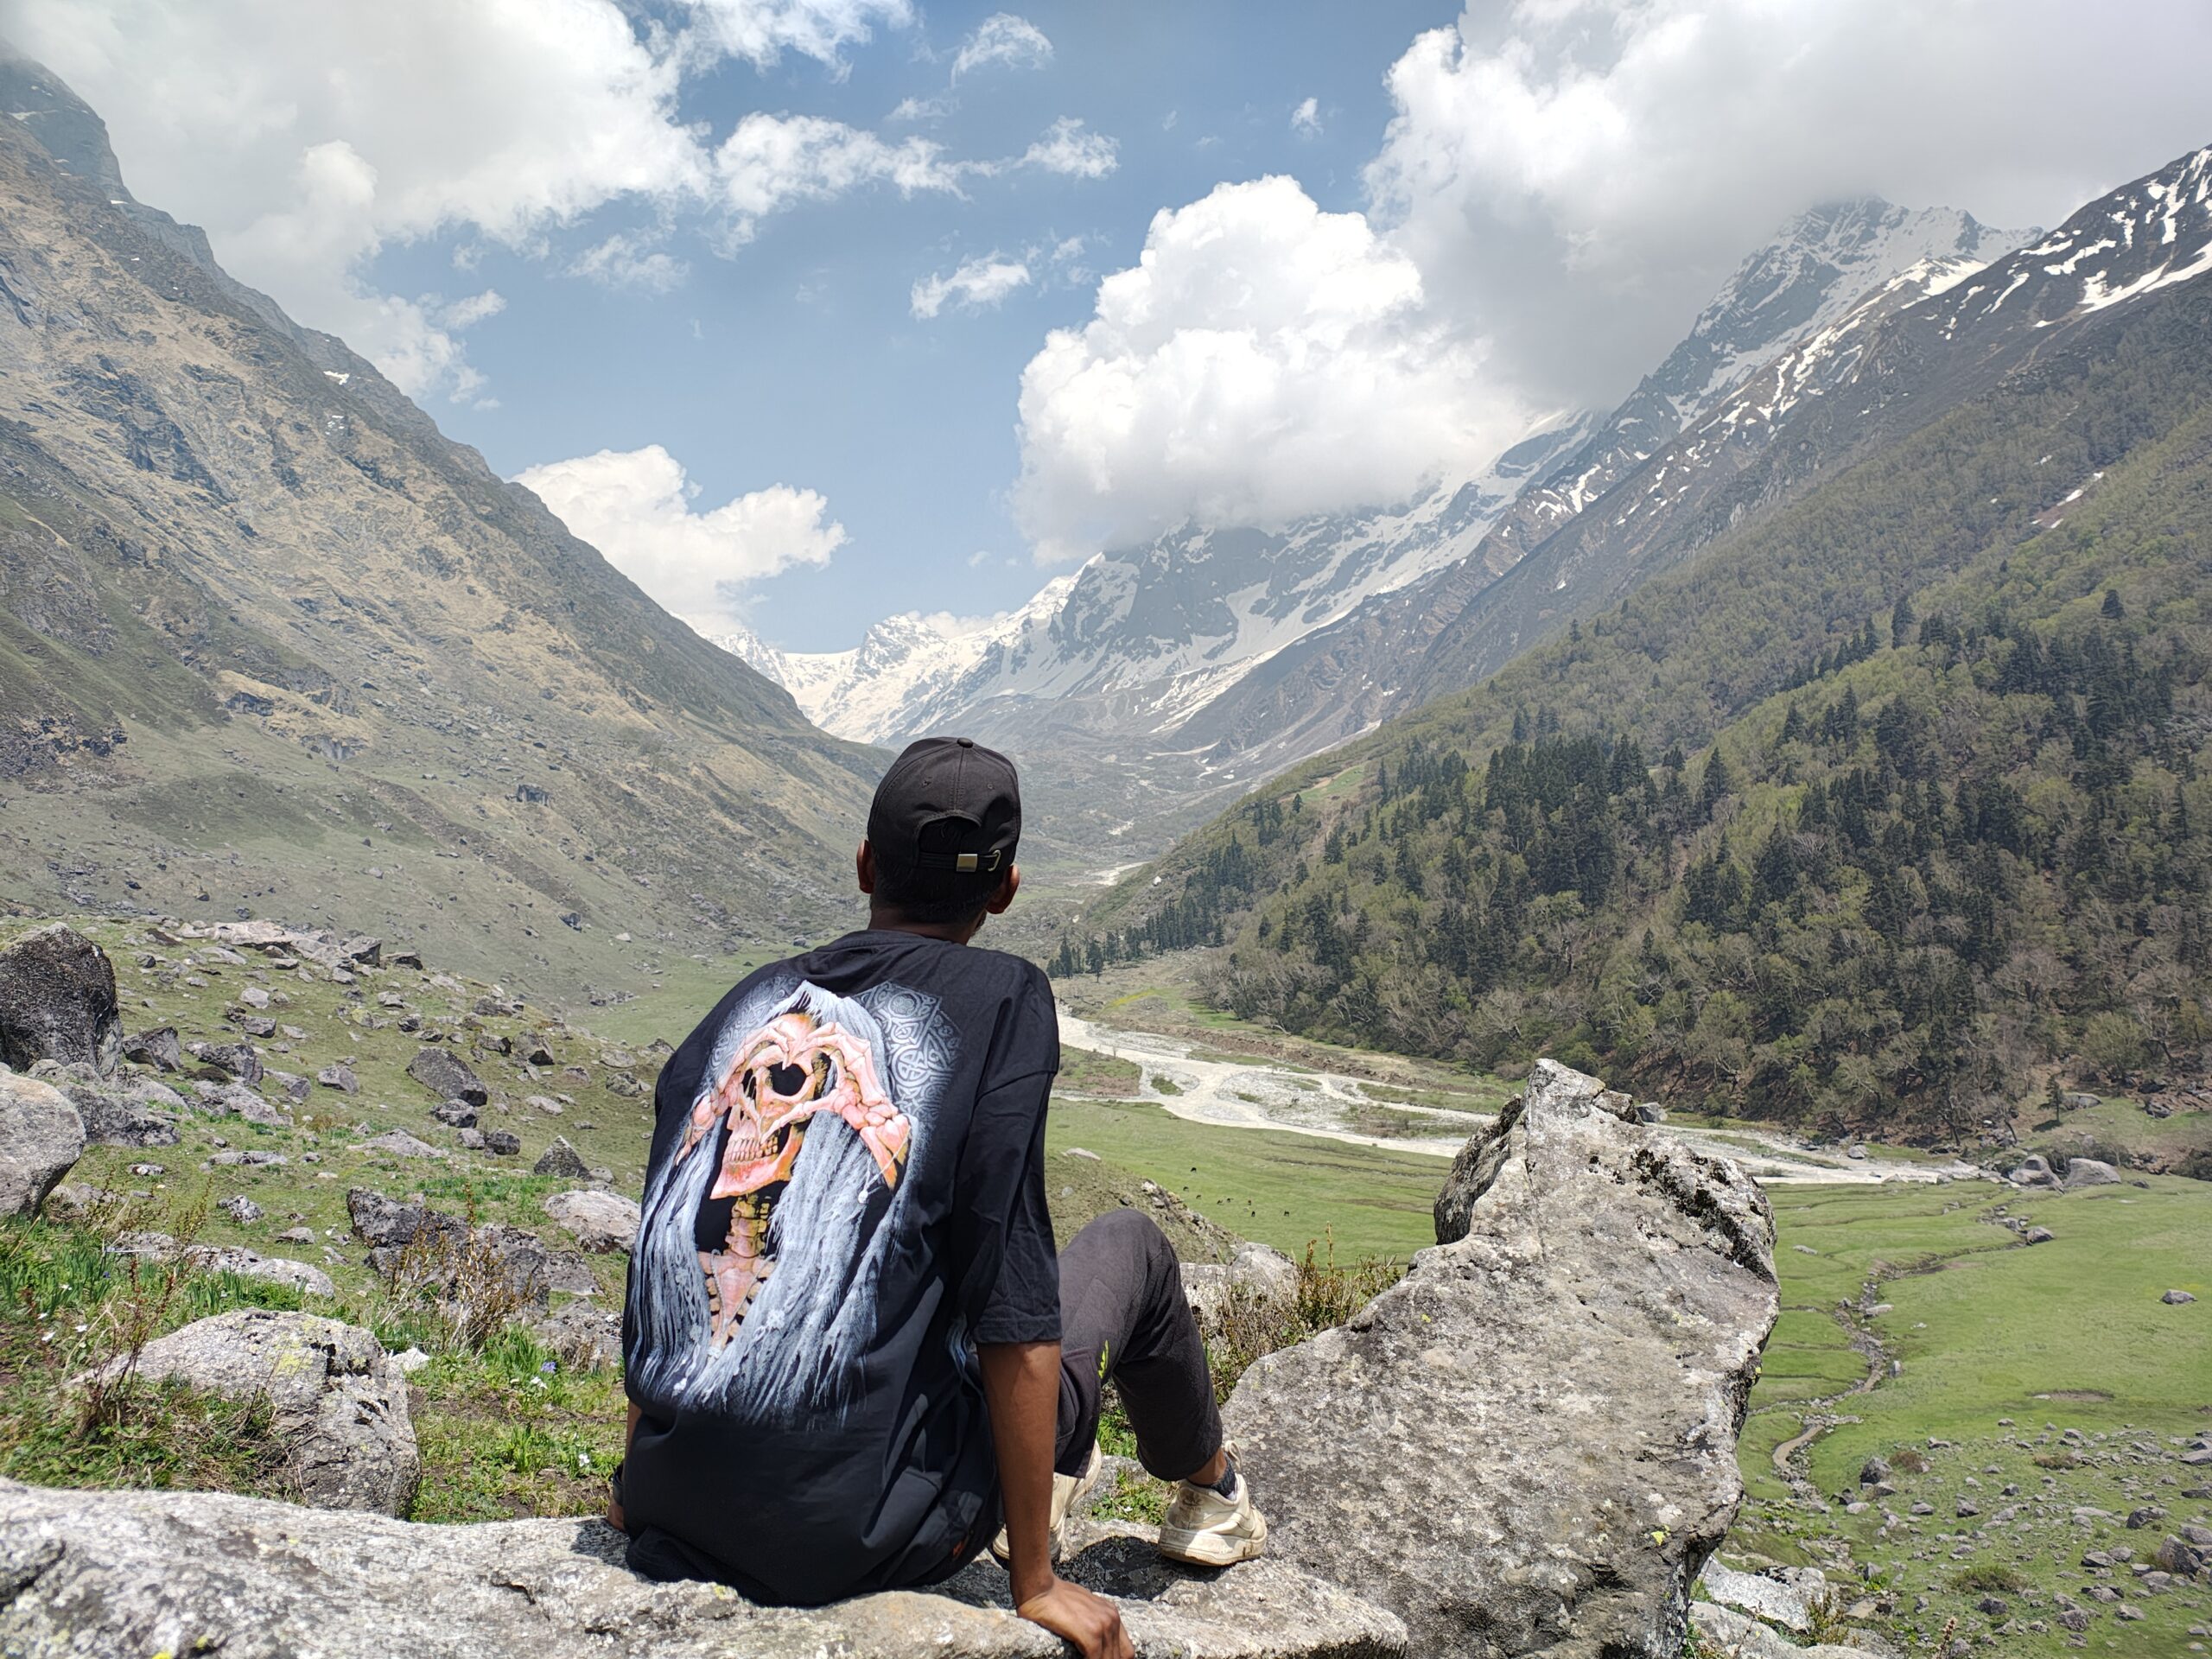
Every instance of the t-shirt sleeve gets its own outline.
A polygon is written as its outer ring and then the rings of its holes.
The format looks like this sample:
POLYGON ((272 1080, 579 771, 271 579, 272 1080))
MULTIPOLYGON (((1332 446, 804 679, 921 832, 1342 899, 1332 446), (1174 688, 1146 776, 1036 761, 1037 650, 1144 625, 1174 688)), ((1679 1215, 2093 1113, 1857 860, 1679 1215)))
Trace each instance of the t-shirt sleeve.
POLYGON ((1057 1250, 1046 1195, 1045 1127, 1052 1073, 1039 1071, 1001 1085, 978 1097, 963 1154, 954 1219, 955 1247, 962 1269, 962 1301, 971 1312, 975 1340, 981 1344, 1057 1341, 1061 1333, 1057 1250))

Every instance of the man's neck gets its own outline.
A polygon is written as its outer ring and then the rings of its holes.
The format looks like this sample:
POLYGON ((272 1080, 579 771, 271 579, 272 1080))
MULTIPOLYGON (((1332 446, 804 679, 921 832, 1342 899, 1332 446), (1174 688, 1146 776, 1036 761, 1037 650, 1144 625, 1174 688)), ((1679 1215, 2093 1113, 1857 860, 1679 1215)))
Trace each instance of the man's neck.
POLYGON ((868 925, 870 931, 896 931, 963 944, 969 943, 981 929, 984 918, 981 914, 967 921, 952 923, 930 923, 908 920, 898 913, 871 908, 868 925))

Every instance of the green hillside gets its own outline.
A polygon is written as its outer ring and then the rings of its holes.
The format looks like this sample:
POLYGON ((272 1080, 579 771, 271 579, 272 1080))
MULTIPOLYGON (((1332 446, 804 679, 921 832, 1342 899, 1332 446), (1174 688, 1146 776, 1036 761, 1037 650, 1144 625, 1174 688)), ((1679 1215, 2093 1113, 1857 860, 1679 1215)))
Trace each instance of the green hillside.
POLYGON ((2184 289, 2145 306, 1729 537, 1468 693, 1435 702, 1270 785, 1092 912, 1101 935, 1070 941, 1062 968, 1222 938, 1230 946, 1209 988, 1236 1014, 1328 1038, 1497 1066, 1549 1053, 1653 1093, 1709 1097, 1755 1115, 1955 1135, 2063 1079, 2161 1087, 2202 1068, 2209 953, 2205 937, 2207 570, 2212 554, 2212 295, 2184 289))

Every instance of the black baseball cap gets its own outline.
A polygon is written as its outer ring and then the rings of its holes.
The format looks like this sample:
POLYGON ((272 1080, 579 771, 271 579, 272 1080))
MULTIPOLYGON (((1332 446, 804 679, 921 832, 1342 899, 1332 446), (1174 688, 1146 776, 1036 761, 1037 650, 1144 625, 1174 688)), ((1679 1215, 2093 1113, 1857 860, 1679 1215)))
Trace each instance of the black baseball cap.
POLYGON ((931 737, 916 741, 899 753, 878 785, 869 811, 868 835, 879 866, 895 880, 903 881, 919 871, 942 872, 950 877, 976 875, 994 887, 1014 861, 1020 834, 1021 810, 1016 768, 1007 756, 967 738, 931 737))

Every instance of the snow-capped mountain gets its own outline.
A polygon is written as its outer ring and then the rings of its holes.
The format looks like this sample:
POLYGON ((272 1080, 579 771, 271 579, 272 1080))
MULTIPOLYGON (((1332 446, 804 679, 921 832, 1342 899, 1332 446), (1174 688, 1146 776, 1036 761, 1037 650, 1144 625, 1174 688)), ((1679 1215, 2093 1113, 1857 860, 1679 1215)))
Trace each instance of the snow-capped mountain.
POLYGON ((1700 420, 1756 370, 1808 339, 1831 329, 1869 296, 1913 272, 1934 281, 1967 274, 2036 236, 2037 231, 1993 231, 1966 213, 1947 208, 1909 209, 1867 196, 1816 207, 1782 226, 1772 241, 1747 257, 1694 321, 1687 336, 1615 410, 1589 442, 1536 488, 1525 493, 1492 528, 1483 557, 1492 575, 1503 571, 1684 429, 1700 420))
POLYGON ((1479 476, 1435 487, 1408 506, 1309 518, 1281 531, 1180 529, 1138 549, 1101 554, 1047 584, 1020 609, 977 624, 903 613, 874 625, 855 650, 830 653, 786 653, 742 631, 715 640, 786 687, 811 719, 837 734, 888 745, 963 719, 992 702, 1109 696, 1152 732, 1170 729, 1252 665, 1376 595, 1400 588, 1465 556, 1502 506, 1590 432, 1586 417, 1557 422, 1515 447, 1479 476))
MULTIPOLYGON (((810 717, 838 734, 887 744, 952 724, 1020 748, 1040 786, 1068 785, 1058 815, 1078 841, 1103 832, 1144 852, 1205 798, 1350 737, 1402 702, 1432 644, 1522 557, 1764 373, 1784 373, 1783 391, 1743 408, 1764 410, 1767 427, 1849 368, 1853 342, 1868 321, 1961 280, 2031 234, 1994 232, 1960 211, 1905 209, 1866 198, 1819 208, 1794 220, 1738 269, 1668 358, 1609 416, 1556 419, 1510 450, 1478 479, 1449 480, 1411 504, 1318 517, 1281 530, 1184 528, 1141 548, 1104 552, 1046 588, 1022 609, 976 627, 910 615, 880 622, 853 652, 792 655, 737 635, 722 642, 787 687, 810 717)), ((1719 441, 1749 454, 1764 439, 1746 428, 1719 441)))
POLYGON ((1479 593, 1434 635, 1397 706, 1408 706, 1478 682, 1575 615, 1593 616, 1647 577, 1681 563, 1750 516, 1776 510, 1885 442, 1900 440, 2000 379, 2059 353, 2095 353, 2128 305, 2212 274, 2212 148, 2196 151, 2081 208, 2056 231, 1985 265, 1932 258, 1895 278, 1766 365, 1542 543, 1506 577, 1479 593))

